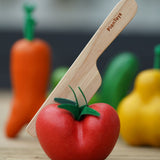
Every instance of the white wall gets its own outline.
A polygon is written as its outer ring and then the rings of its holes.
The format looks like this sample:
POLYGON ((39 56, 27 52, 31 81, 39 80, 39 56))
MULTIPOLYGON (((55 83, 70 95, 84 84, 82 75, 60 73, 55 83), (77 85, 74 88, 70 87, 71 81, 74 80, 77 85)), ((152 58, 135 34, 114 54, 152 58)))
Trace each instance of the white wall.
MULTIPOLYGON (((52 30, 50 31, 76 30, 91 31, 95 31, 97 28, 109 13, 115 5, 119 0, 25 0, 0 0, 0 29, 7 29, 12 30, 17 29, 21 29, 23 24, 23 18, 24 14, 22 9, 22 5, 27 1, 35 3, 37 7, 36 11, 34 15, 38 22, 37 30, 41 30, 45 31, 52 30)), ((132 22, 128 26, 123 33, 133 33, 137 32, 143 34, 147 33, 148 34, 160 34, 160 0, 136 0, 138 4, 138 11, 136 16, 132 22)))

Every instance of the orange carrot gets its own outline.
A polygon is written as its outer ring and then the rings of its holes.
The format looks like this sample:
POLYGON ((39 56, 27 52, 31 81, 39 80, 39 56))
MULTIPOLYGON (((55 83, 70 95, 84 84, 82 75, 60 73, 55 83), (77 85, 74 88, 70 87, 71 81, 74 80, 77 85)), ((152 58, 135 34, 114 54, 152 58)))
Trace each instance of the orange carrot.
POLYGON ((34 39, 33 35, 34 25, 34 21, 32 18, 31 14, 34 9, 32 6, 25 6, 25 10, 27 14, 25 27, 24 38, 15 42, 11 49, 10 62, 10 69, 11 79, 13 91, 13 98, 11 112, 8 120, 6 126, 6 135, 9 137, 15 137, 24 125, 28 123, 32 118, 44 101, 46 97, 46 93, 51 69, 51 50, 49 45, 44 41, 40 39, 34 39))

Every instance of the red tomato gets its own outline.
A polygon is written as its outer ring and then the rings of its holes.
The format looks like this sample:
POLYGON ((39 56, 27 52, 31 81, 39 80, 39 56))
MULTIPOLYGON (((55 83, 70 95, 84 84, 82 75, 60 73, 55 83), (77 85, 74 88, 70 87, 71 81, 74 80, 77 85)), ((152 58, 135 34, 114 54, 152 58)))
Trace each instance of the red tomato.
POLYGON ((93 104, 89 107, 99 112, 100 113, 100 117, 90 115, 86 115, 79 121, 75 120, 70 112, 64 109, 58 108, 58 104, 53 104, 49 105, 42 109, 37 118, 36 125, 36 129, 38 138, 42 147, 48 156, 53 160, 103 160, 109 155, 113 148, 116 142, 119 135, 120 125, 119 118, 116 112, 110 105, 103 103, 96 103, 98 104, 93 104))

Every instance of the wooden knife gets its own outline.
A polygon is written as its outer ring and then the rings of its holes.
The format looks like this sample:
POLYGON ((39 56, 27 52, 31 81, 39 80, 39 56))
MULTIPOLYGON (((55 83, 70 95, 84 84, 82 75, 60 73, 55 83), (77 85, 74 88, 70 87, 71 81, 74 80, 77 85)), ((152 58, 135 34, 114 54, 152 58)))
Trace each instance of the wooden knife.
POLYGON ((137 10, 137 3, 133 0, 120 0, 119 2, 114 8, 109 15, 104 21, 88 43, 74 62, 69 69, 62 79, 48 97, 39 110, 35 115, 28 125, 27 130, 32 136, 36 136, 36 131, 35 126, 36 122, 36 118, 42 108, 49 104, 54 103, 54 98, 56 97, 69 99, 74 100, 73 94, 69 86, 70 85, 74 90, 75 91, 79 101, 79 104, 82 105, 85 103, 81 94, 78 89, 78 87, 80 87, 84 93, 87 99, 87 101, 89 101, 101 85, 101 77, 97 68, 97 60, 99 57, 104 51, 119 34, 127 25, 132 19, 135 15, 137 10))

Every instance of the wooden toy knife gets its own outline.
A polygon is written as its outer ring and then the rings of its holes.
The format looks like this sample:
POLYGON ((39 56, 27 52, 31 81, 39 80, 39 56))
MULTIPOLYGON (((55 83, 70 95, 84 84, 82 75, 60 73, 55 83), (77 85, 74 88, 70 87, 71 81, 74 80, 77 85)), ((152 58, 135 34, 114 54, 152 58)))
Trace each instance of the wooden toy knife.
POLYGON ((84 93, 88 101, 90 100, 100 86, 101 84, 101 77, 97 68, 97 60, 99 57, 103 52, 119 34, 127 25, 132 19, 135 15, 137 10, 137 3, 133 0, 121 0, 114 8, 109 15, 105 20, 82 51, 78 57, 69 69, 62 79, 51 93, 38 111, 30 122, 27 127, 27 131, 33 136, 36 136, 36 131, 35 126, 36 122, 36 118, 42 108, 49 104, 54 103, 54 98, 56 97, 69 99, 74 100, 74 97, 72 92, 68 85, 70 85, 74 90, 75 91, 79 101, 79 104, 82 105, 85 103, 81 94, 78 89, 78 87, 80 87, 84 93))

